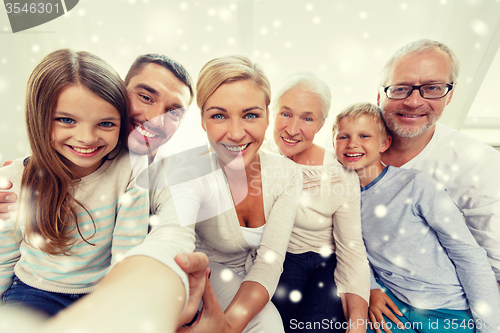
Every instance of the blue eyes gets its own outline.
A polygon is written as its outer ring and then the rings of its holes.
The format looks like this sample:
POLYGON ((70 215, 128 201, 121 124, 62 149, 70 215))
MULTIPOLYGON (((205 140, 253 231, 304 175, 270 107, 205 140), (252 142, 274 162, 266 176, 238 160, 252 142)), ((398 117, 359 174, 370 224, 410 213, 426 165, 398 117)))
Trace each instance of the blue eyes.
POLYGON ((180 118, 180 115, 174 110, 168 110, 167 112, 178 118, 180 118))
MULTIPOLYGON (((347 139, 350 137, 346 135, 341 135, 343 136, 337 136, 336 140, 342 140, 347 139)), ((371 135, 365 134, 360 134, 359 137, 362 138, 367 138, 371 137, 371 135)))
POLYGON ((60 117, 62 118, 57 118, 54 120, 61 122, 65 124, 73 124, 76 122, 73 119, 65 117, 60 117))
MULTIPOLYGON (((72 125, 76 124, 75 120, 71 119, 73 118, 63 117, 58 117, 60 118, 55 118, 55 121, 68 125, 72 125)), ((106 128, 110 128, 116 126, 116 124, 112 122, 108 121, 104 121, 99 123, 99 126, 106 128)))
MULTIPOLYGON (((311 122, 315 120, 311 117, 303 117, 305 118, 300 118, 303 120, 307 122, 311 122)), ((285 118, 292 118, 292 115, 288 113, 282 113, 281 116, 285 118)))
MULTIPOLYGON (((260 117, 258 116, 260 115, 253 113, 248 113, 243 116, 243 119, 252 120, 260 117)), ((221 120, 225 119, 225 116, 222 114, 215 114, 210 117, 212 119, 221 120)))
POLYGON ((115 126, 115 124, 111 122, 105 121, 107 122, 102 122, 99 124, 100 126, 108 128, 111 127, 115 126))
POLYGON ((249 113, 245 115, 244 118, 247 119, 254 119, 258 118, 258 115, 254 113, 249 113))

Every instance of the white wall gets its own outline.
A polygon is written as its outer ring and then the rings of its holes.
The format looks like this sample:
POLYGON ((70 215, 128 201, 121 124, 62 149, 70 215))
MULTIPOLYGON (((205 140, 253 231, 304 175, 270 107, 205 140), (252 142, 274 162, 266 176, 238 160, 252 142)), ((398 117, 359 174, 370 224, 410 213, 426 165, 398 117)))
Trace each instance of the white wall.
MULTIPOLYGON (((440 39, 455 50, 463 65, 461 76, 452 102, 445 113, 443 120, 452 126, 461 127, 500 44, 500 0, 494 0, 315 0, 254 0, 227 1, 223 0, 174 1, 170 0, 80 0, 77 6, 64 16, 24 32, 12 34, 5 9, 0 12, 0 162, 29 154, 24 123, 24 92, 27 79, 34 66, 49 52, 64 47, 93 52, 107 60, 123 75, 137 55, 154 52, 166 54, 181 61, 196 79, 198 71, 205 62, 215 57, 228 54, 244 53, 263 65, 276 89, 284 77, 296 71, 305 69, 313 71, 329 84, 333 92, 331 116, 316 140, 321 143, 328 141, 333 116, 343 107, 355 101, 375 101, 379 70, 387 59, 397 48, 410 41, 420 38, 440 39)), ((492 108, 489 117, 494 118, 500 114, 500 103, 493 101, 488 105, 491 94, 500 96, 496 72, 478 109, 492 108)), ((184 125, 186 138, 191 133, 202 137, 197 110, 193 105, 189 118, 184 125)))

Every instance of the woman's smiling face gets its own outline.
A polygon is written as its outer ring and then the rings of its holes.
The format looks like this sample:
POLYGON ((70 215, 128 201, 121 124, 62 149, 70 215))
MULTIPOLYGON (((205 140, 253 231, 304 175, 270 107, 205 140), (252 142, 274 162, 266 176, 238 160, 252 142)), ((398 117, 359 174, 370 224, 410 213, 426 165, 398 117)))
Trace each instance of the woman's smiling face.
POLYGON ((283 94, 280 99, 277 106, 274 130, 274 139, 281 153, 286 156, 292 159, 298 155, 303 154, 312 146, 315 135, 323 125, 323 107, 316 93, 311 92, 299 87, 295 87, 283 94))
POLYGON ((202 113, 202 125, 214 150, 223 164, 228 165, 232 162, 238 168, 234 163, 235 159, 240 155, 243 159, 244 168, 248 168, 258 155, 258 151, 264 140, 266 130, 269 124, 265 93, 251 80, 243 80, 221 84, 205 102, 202 113))

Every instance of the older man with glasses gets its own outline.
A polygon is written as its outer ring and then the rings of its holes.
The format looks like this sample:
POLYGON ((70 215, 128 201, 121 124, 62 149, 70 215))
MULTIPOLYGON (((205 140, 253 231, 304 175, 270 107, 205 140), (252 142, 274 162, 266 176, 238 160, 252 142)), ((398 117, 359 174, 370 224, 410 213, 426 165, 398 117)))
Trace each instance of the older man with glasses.
MULTIPOLYGON (((439 42, 423 39, 408 44, 399 49, 386 64, 381 73, 381 84, 377 98, 378 104, 382 109, 383 117, 392 135, 392 145, 383 155, 383 162, 388 165, 421 170, 428 173, 438 182, 438 186, 444 188, 463 214, 466 224, 478 243, 485 249, 496 278, 500 285, 500 178, 499 174, 500 153, 490 146, 437 122, 445 107, 452 99, 460 65, 455 55, 447 46, 439 42)), ((399 321, 389 307, 397 314, 402 315, 389 297, 384 296, 383 301, 378 298, 378 310, 372 306, 374 302, 370 301, 370 314, 380 322, 383 314, 396 323, 399 321)), ((490 309, 485 303, 485 310, 498 311, 498 309, 490 309)))

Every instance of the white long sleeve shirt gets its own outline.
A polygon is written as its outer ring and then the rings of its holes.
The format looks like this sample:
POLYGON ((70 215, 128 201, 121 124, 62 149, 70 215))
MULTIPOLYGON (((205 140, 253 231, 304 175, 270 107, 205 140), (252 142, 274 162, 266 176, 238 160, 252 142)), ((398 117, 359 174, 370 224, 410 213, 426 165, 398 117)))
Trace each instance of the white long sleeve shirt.
POLYGON ((478 244, 486 250, 490 264, 495 274, 496 280, 500 282, 500 177, 499 173, 500 159, 500 152, 480 141, 461 133, 442 124, 438 123, 435 128, 435 132, 431 140, 421 153, 401 167, 401 168, 422 170, 427 173, 437 181, 439 185, 446 189, 447 193, 458 207, 464 216, 468 227, 478 244))

